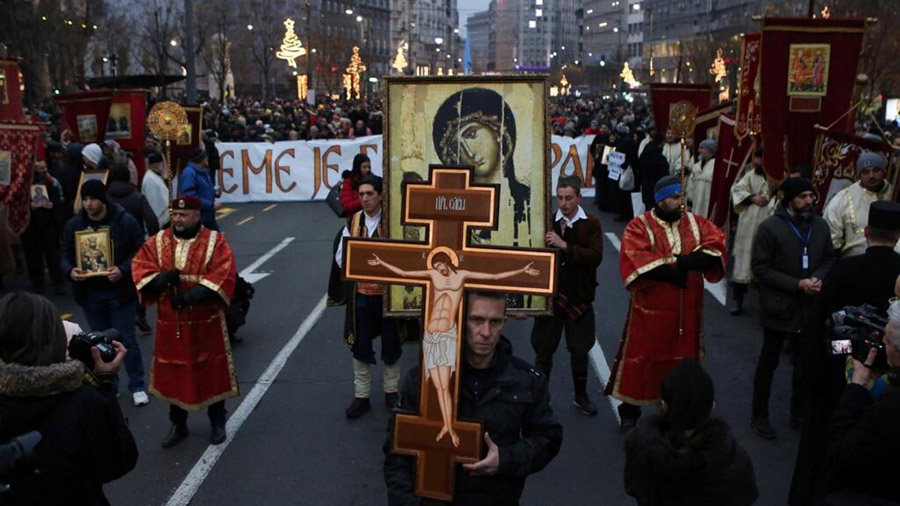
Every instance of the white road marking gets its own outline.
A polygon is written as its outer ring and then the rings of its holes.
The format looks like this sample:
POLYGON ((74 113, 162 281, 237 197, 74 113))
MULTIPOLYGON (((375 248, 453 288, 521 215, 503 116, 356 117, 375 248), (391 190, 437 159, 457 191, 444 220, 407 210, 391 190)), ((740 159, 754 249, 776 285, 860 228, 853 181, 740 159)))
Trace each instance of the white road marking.
POLYGON ((238 275, 247 281, 252 284, 269 276, 272 272, 263 272, 257 273, 255 270, 292 242, 296 238, 292 237, 287 237, 268 252, 261 256, 250 265, 241 271, 238 275))
MULTIPOLYGON (((604 390, 611 378, 611 371, 606 361, 601 345, 597 342, 595 334, 595 344, 590 351, 590 359, 604 390)), ((617 408, 621 403, 621 401, 611 396, 605 396, 609 403, 617 422, 621 422, 617 408)))
MULTIPOLYGON (((727 296, 727 282, 724 278, 716 283, 710 283, 704 280, 704 287, 722 306, 726 306, 727 296)), ((617 251, 621 251, 621 240, 613 233, 608 232, 604 234, 617 251)))
POLYGON ((167 502, 165 506, 187 506, 193 498, 195 494, 246 420, 256 407, 283 368, 286 362, 307 334, 321 317, 326 306, 326 296, 323 296, 316 306, 303 322, 294 335, 276 356, 227 422, 227 429, 228 437, 225 442, 219 445, 209 445, 205 451, 178 488, 167 502))

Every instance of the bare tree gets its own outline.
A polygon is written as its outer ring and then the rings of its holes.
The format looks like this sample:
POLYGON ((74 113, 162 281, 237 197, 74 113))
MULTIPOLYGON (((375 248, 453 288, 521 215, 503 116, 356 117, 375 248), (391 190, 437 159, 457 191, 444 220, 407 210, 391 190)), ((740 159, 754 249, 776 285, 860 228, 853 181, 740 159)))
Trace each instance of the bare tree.
POLYGON ((201 32, 205 34, 205 43, 198 46, 200 56, 206 69, 211 75, 216 84, 219 98, 223 97, 226 89, 228 76, 231 69, 231 49, 237 27, 237 13, 232 2, 216 2, 212 0, 206 0, 198 6, 197 12, 198 26, 201 32))
POLYGON ((268 98, 273 68, 276 58, 275 54, 281 42, 283 30, 274 0, 252 0, 246 4, 245 15, 252 26, 252 30, 242 31, 241 44, 250 55, 250 59, 259 71, 262 98, 268 98))

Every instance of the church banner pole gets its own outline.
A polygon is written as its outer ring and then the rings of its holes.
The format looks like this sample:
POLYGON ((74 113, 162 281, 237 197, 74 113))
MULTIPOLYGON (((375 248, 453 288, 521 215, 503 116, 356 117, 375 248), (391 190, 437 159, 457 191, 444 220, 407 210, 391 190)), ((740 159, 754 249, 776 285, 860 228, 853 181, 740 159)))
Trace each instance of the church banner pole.
MULTIPOLYGON (((681 220, 679 234, 684 234, 685 230, 686 198, 686 179, 687 173, 685 160, 686 144, 686 138, 693 135, 698 111, 696 105, 687 100, 682 100, 670 106, 669 128, 681 139, 680 164, 680 182, 681 186, 680 193, 681 202, 680 206, 681 220)), ((679 336, 683 336, 684 330, 684 289, 680 289, 679 294, 679 336)))
MULTIPOLYGON (((172 180, 174 176, 171 157, 171 141, 177 138, 184 126, 189 124, 186 113, 183 107, 175 102, 167 101, 155 104, 148 115, 147 124, 151 131, 157 138, 164 140, 166 152, 167 184, 170 220, 170 229, 175 225, 171 224, 173 209, 172 180)), ((179 311, 175 309, 176 327, 176 339, 181 337, 179 317, 179 311)), ((175 253, 176 249, 173 245, 172 252, 172 265, 175 266, 175 253)), ((173 287, 173 292, 178 288, 173 287)))

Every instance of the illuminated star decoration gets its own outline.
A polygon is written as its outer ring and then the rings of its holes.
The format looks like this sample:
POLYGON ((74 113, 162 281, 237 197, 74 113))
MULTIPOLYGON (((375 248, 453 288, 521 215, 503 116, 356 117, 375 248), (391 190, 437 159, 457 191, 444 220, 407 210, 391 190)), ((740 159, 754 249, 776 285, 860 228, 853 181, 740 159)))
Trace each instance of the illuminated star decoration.
POLYGON ((632 88, 640 86, 640 82, 635 79, 633 72, 630 68, 629 63, 625 61, 620 76, 623 80, 626 83, 632 88))
POLYGON ((276 54, 277 58, 285 60, 291 68, 297 68, 296 59, 297 58, 306 54, 306 50, 297 36, 294 30, 294 21, 288 18, 283 22, 286 30, 280 50, 276 54))
POLYGON ((391 67, 398 71, 398 73, 403 74, 408 65, 408 62, 405 56, 404 51, 408 50, 408 43, 405 41, 401 41, 397 48, 397 52, 395 57, 392 63, 391 67))
POLYGON ((711 75, 715 75, 715 82, 719 82, 723 80, 728 74, 725 63, 724 59, 722 56, 723 52, 722 49, 717 49, 717 56, 713 62, 709 71, 711 75))
MULTIPOLYGON (((356 95, 356 99, 360 99, 360 86, 359 77, 361 73, 366 71, 366 67, 363 63, 359 55, 359 46, 354 46, 350 62, 346 70, 345 76, 350 76, 350 80, 347 94, 350 99, 350 87, 356 95)), ((345 88, 348 83, 347 77, 344 78, 345 88)))

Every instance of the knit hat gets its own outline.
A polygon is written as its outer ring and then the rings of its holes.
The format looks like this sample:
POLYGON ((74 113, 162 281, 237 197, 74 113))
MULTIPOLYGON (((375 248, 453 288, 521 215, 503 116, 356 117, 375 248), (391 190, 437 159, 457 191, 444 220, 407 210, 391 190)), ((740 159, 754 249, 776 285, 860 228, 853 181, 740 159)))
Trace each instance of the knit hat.
POLYGON ((205 149, 199 148, 192 150, 189 156, 191 163, 201 163, 207 159, 208 155, 205 149))
POLYGON ((879 169, 885 172, 886 168, 884 160, 882 156, 873 152, 866 152, 859 156, 856 166, 857 177, 861 171, 865 169, 879 169))
POLYGON ((781 187, 783 194, 783 198, 782 203, 789 202, 802 193, 808 191, 815 191, 810 181, 804 178, 789 178, 782 182, 781 187))
POLYGON ((662 177, 658 180, 654 188, 654 199, 656 203, 660 202, 665 199, 677 195, 681 193, 681 183, 679 178, 672 175, 662 177))
POLYGON ((616 127, 616 131, 621 134, 626 135, 630 132, 630 131, 629 127, 625 124, 623 123, 619 123, 616 127))
POLYGON ((91 179, 84 182, 81 187, 81 199, 92 198, 100 201, 107 205, 108 205, 107 194, 107 187, 101 180, 91 179))
POLYGON ((711 139, 706 139, 700 143, 699 148, 702 149, 707 149, 710 153, 715 154, 717 149, 717 144, 715 140, 711 139))
POLYGON ((383 182, 382 178, 373 174, 368 174, 360 181, 359 186, 367 184, 372 185, 375 189, 377 193, 381 194, 383 187, 383 182))
POLYGON ((94 165, 98 164, 103 154, 101 149, 99 145, 95 143, 92 143, 85 146, 82 151, 82 157, 89 162, 94 165))

